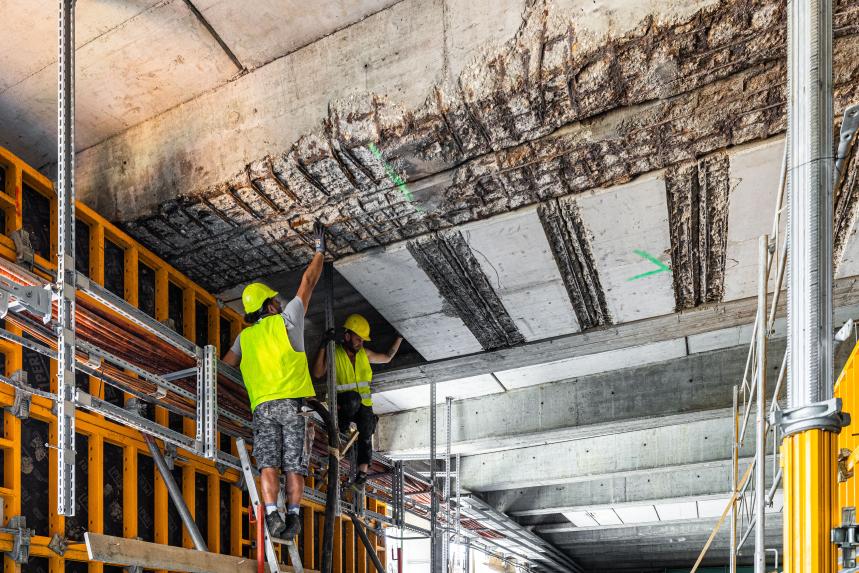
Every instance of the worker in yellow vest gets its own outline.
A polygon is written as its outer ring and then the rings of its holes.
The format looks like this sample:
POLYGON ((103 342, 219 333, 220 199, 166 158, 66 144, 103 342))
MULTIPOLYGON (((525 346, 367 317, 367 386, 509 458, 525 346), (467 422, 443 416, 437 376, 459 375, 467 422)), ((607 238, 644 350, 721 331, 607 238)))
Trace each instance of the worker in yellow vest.
POLYGON ((284 305, 276 291, 259 282, 249 284, 242 293, 245 320, 252 325, 242 331, 224 358, 224 363, 240 367, 253 414, 254 456, 261 475, 262 496, 266 511, 266 523, 271 536, 293 539, 301 530, 300 504, 307 472, 313 435, 308 418, 301 414, 305 399, 315 395, 304 345, 304 319, 314 289, 322 273, 325 250, 324 229, 318 223, 315 227, 315 255, 303 275, 296 296, 284 305), (280 470, 286 471, 286 515, 284 520, 277 509, 280 470))
MULTIPOLYGON (((359 435, 356 443, 357 471, 353 484, 360 485, 366 482, 369 465, 372 459, 372 438, 378 418, 373 412, 370 385, 373 375, 371 364, 385 364, 390 362, 396 354, 402 342, 402 337, 398 336, 385 354, 364 347, 364 342, 370 341, 370 325, 364 317, 358 314, 349 315, 343 325, 344 333, 341 341, 335 345, 334 361, 337 381, 337 404, 339 427, 345 430, 353 421, 356 425, 359 435)), ((328 341, 334 340, 335 332, 331 330, 326 333, 313 365, 313 374, 316 379, 323 377, 327 370, 326 350, 328 341)))

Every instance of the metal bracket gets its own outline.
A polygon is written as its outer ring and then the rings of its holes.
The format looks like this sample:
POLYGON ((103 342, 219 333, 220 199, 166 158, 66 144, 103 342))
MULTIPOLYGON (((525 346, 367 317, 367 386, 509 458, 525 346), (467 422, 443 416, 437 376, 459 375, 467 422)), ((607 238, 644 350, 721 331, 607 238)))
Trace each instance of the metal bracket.
POLYGON ((48 548, 60 556, 64 556, 67 550, 69 544, 69 540, 65 536, 55 533, 52 537, 48 545, 48 548))
POLYGON ((839 483, 845 482, 854 475, 853 470, 848 469, 847 463, 852 451, 846 448, 842 448, 839 452, 837 460, 838 468, 837 478, 839 483))
POLYGON ((177 449, 175 445, 167 442, 165 442, 163 456, 168 469, 173 470, 175 466, 175 462, 177 459, 177 449))
POLYGON ((838 149, 836 154, 834 183, 836 184, 833 189, 837 191, 839 187, 846 168, 846 161, 849 155, 859 129, 859 104, 854 104, 846 109, 844 113, 838 143, 838 149))
MULTIPOLYGON (((10 409, 10 413, 17 418, 22 420, 29 419, 32 396, 32 394, 20 388, 14 388, 15 393, 13 403, 10 409)), ((27 385, 27 372, 23 370, 18 370, 11 374, 10 379, 20 383, 25 386, 27 385)))
POLYGON ((26 518, 22 515, 10 517, 8 527, 0 527, 0 532, 12 534, 13 538, 13 545, 9 557, 16 563, 21 564, 25 564, 29 561, 31 537, 34 535, 34 531, 26 527, 26 518))
POLYGON ((25 310, 39 317, 45 324, 49 323, 52 317, 52 293, 49 286, 40 286, 20 285, 4 277, 0 277, 0 318, 5 318, 9 310, 16 311, 25 310))
POLYGON ((856 552, 859 547, 859 527, 855 522, 855 516, 856 512, 855 507, 844 507, 842 510, 842 526, 831 529, 830 537, 832 543, 838 546, 840 553, 838 563, 840 567, 839 573, 856 573, 859 569, 857 566, 856 552))
POLYGON ((11 240, 12 239, 16 254, 16 262, 31 270, 33 269, 35 262, 35 252, 30 237, 29 232, 22 228, 13 231, 10 235, 11 240))
POLYGON ((840 398, 834 398, 821 402, 796 408, 781 410, 775 410, 771 415, 770 424, 781 426, 784 437, 811 429, 820 429, 838 434, 842 428, 850 424, 850 414, 841 411, 842 403, 840 398))
POLYGON ((145 416, 146 403, 138 398, 133 397, 126 399, 125 405, 125 409, 137 415, 141 416, 145 416))

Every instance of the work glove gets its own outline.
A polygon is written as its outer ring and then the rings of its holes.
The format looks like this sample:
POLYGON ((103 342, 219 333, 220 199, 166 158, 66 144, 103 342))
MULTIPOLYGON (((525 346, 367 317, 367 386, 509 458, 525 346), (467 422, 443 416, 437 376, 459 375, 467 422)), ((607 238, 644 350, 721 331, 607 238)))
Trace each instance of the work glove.
POLYGON ((326 253, 325 228, 321 222, 317 221, 314 224, 314 228, 315 250, 318 253, 326 253))
POLYGON ((332 328, 325 331, 323 335, 322 341, 322 345, 326 345, 330 342, 335 341, 336 343, 336 329, 332 328))

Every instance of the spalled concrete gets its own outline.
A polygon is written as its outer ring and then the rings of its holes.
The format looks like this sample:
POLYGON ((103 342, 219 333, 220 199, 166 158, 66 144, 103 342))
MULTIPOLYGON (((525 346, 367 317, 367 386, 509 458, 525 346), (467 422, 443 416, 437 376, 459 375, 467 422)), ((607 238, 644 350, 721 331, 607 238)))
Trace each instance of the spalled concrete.
MULTIPOLYGON (((693 15, 675 5, 648 9, 657 15, 633 26, 634 9, 593 37, 578 28, 589 20, 572 20, 574 3, 536 2, 524 9, 521 25, 507 44, 465 66, 443 49, 445 3, 403 2, 345 30, 175 110, 191 133, 207 134, 190 145, 167 137, 170 114, 81 155, 81 189, 93 204, 117 218, 137 221, 128 228, 196 279, 216 290, 263 271, 263 262, 287 268, 309 255, 300 238, 315 216, 332 225, 335 251, 340 256, 544 200, 614 183, 784 130, 783 6, 762 0, 752 3, 728 2, 708 7, 693 15), (421 67, 396 58, 386 67, 367 68, 353 59, 341 60, 341 78, 316 78, 312 94, 281 83, 281 77, 314 77, 312 70, 347 43, 352 54, 382 54, 393 46, 378 39, 395 21, 417 18, 430 24, 415 29, 399 47, 427 55, 421 67), (232 196, 249 185, 246 164, 256 187, 273 190, 278 184, 264 167, 271 161, 279 178, 297 199, 282 210, 248 212, 232 196), (181 235, 170 215, 194 210, 211 199, 224 200, 203 240, 181 235), (236 109, 230 147, 220 145, 224 119, 211 115, 211 109, 236 109), (392 96, 356 97, 345 85, 372 85, 392 96), (411 202, 389 178, 387 164, 406 182, 414 198, 411 202), (236 273, 217 266, 216 260, 242 263, 236 273), (303 118, 283 130, 281 117, 303 118), (379 147, 381 160, 368 150, 370 142, 379 147), (249 138, 269 142, 255 150, 249 138), (135 165, 119 165, 133 152, 135 165), (373 70, 371 84, 358 79, 373 70), (442 62, 440 75, 429 62, 442 62), (235 260, 240 251, 250 251, 247 258, 235 260), (218 219, 234 222, 227 231, 218 219), (174 200, 178 189, 185 199, 174 200)), ((847 26, 836 40, 836 109, 841 109, 857 78, 856 40, 847 26)), ((476 55, 489 33, 467 42, 476 55)), ((502 27, 509 25, 506 17, 494 16, 502 27)))
POLYGON ((666 174, 666 183, 669 207, 669 221, 672 243, 671 254, 677 310, 692 308, 701 304, 721 301, 724 288, 725 259, 727 238, 729 183, 729 162, 726 154, 719 153, 694 162, 682 163, 671 167, 666 174))
POLYGON ((408 243, 409 251, 424 271, 431 279, 447 302, 453 306, 485 350, 520 344, 524 339, 494 290, 462 233, 456 231, 443 233, 408 243))

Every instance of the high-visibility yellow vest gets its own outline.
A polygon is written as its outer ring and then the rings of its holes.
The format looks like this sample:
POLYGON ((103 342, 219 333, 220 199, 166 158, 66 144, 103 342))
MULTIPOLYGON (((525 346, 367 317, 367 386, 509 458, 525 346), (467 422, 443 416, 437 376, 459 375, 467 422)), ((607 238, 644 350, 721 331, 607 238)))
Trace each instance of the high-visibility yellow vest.
POLYGON ((261 403, 278 399, 311 397, 315 395, 306 354, 295 350, 289 340, 283 316, 276 314, 264 318, 242 331, 240 338, 241 352, 240 370, 250 399, 252 412, 261 403))
POLYGON ((373 405, 370 388, 370 384, 373 374, 366 352, 362 347, 355 356, 355 362, 354 366, 342 346, 338 344, 335 348, 335 365, 337 381, 337 393, 352 391, 357 391, 361 397, 362 404, 369 407, 373 405))

